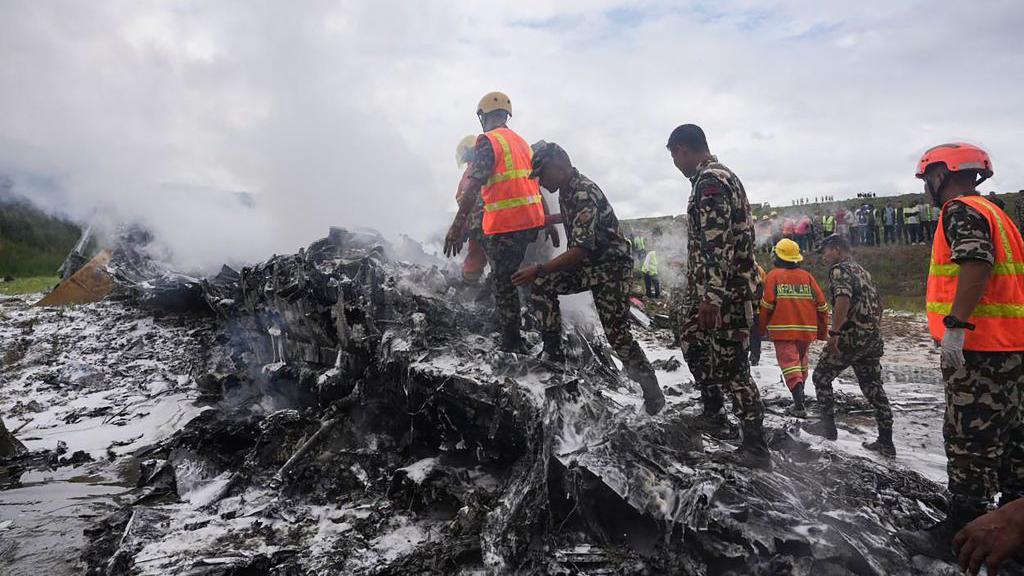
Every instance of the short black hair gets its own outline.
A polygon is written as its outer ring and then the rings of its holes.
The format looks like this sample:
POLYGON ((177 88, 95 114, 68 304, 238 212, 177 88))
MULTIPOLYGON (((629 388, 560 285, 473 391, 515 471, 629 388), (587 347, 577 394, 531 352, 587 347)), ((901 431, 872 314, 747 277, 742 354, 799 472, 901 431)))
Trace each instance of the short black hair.
POLYGON ((680 145, 682 145, 695 152, 710 152, 704 131, 698 126, 694 124, 684 124, 677 127, 672 131, 667 144, 667 148, 671 150, 680 145))
POLYGON ((790 262, 782 259, 776 255, 774 257, 773 266, 777 268, 790 269, 795 269, 800 268, 800 263, 796 262, 790 262))

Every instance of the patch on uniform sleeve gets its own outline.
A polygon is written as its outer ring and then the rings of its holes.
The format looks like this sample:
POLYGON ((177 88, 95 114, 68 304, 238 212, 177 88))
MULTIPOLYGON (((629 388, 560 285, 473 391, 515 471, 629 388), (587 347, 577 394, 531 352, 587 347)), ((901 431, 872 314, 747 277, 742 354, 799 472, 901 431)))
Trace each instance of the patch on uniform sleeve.
POLYGON ((716 182, 713 181, 706 184, 702 184, 700 190, 702 197, 711 197, 720 195, 722 193, 722 189, 720 185, 716 182))
POLYGON ((575 222, 580 225, 587 225, 594 219, 594 215, 592 211, 588 210, 582 210, 576 215, 575 222))

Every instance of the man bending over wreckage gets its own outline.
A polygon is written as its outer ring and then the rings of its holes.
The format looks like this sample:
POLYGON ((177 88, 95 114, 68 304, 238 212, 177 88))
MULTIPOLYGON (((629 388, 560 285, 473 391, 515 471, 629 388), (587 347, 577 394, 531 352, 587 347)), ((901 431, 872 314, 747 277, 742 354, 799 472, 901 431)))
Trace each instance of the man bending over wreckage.
POLYGON ((539 178, 541 186, 550 191, 558 191, 561 214, 549 217, 552 222, 564 224, 567 238, 567 251, 546 263, 522 268, 513 275, 513 283, 519 286, 534 284, 531 300, 534 313, 541 330, 544 344, 543 356, 557 363, 564 359, 561 347, 562 325, 558 296, 591 290, 608 341, 625 366, 629 376, 640 383, 647 412, 654 415, 664 407, 665 401, 654 371, 640 346, 633 338, 628 327, 629 307, 628 296, 633 264, 630 252, 630 243, 622 233, 615 213, 599 187, 573 167, 567 154, 558 144, 542 142, 533 145, 532 178, 539 178))

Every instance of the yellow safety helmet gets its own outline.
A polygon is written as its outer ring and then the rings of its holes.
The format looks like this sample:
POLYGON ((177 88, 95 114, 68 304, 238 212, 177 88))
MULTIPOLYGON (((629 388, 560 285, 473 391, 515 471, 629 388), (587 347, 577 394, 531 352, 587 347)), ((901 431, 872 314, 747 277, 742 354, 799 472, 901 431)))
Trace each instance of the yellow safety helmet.
POLYGON ((459 141, 456 150, 456 156, 457 166, 461 168, 471 161, 471 157, 478 137, 477 135, 467 135, 459 141))
POLYGON ((767 221, 771 218, 770 217, 768 214, 764 214, 761 219, 763 220, 761 221, 767 221))
POLYGON ((495 91, 487 94, 482 97, 478 105, 477 115, 486 114, 498 110, 505 110, 510 116, 512 113, 511 103, 508 96, 501 92, 495 91))
POLYGON ((791 239, 785 238, 778 241, 774 248, 774 254, 780 259, 787 262, 798 263, 803 260, 799 245, 791 239))

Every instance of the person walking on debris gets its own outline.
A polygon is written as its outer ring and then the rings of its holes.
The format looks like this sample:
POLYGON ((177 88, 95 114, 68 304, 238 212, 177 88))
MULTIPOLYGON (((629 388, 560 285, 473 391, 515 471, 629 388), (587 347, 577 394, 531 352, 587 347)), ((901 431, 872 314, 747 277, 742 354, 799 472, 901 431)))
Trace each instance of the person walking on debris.
POLYGON ((810 343, 816 339, 826 339, 828 307, 823 292, 812 275, 800 267, 803 257, 798 246, 790 240, 782 240, 774 248, 774 266, 765 279, 764 294, 760 304, 759 330, 773 342, 779 366, 782 370, 784 380, 794 399, 792 414, 798 417, 805 417, 805 385, 809 372, 808 352, 810 343))
POLYGON ((541 141, 534 145, 531 178, 538 178, 544 188, 559 194, 560 214, 550 217, 553 222, 561 222, 566 230, 567 250, 550 261, 518 270, 512 279, 516 286, 533 285, 531 303, 544 342, 543 357, 554 362, 563 362, 562 341, 562 322, 558 296, 590 291, 610 345, 626 368, 627 374, 641 385, 646 411, 653 416, 666 405, 654 371, 645 354, 629 331, 629 288, 632 276, 632 259, 628 240, 621 232, 618 220, 606 197, 597 185, 573 167, 567 153, 559 145, 541 141))
POLYGON ((646 255, 641 270, 644 278, 645 288, 645 296, 656 299, 660 298, 660 285, 657 254, 655 250, 650 250, 646 255))
MULTIPOLYGON (((530 178, 532 153, 529 145, 516 133, 506 126, 511 113, 511 104, 507 94, 492 92, 484 96, 478 105, 477 114, 484 132, 477 140, 470 166, 470 177, 457 213, 446 237, 444 251, 450 257, 460 252, 465 236, 468 216, 477 198, 481 198, 483 206, 482 224, 485 251, 491 265, 496 308, 501 322, 501 348, 508 352, 526 352, 522 341, 519 296, 510 278, 521 264, 528 245, 536 239, 539 230, 545 227, 547 209, 537 181, 530 178)), ((551 225, 546 227, 548 236, 556 248, 559 244, 558 231, 551 225)))
POLYGON ((896 455, 892 439, 893 417, 889 402, 883 387, 880 360, 885 350, 880 328, 882 309, 880 297, 869 273, 853 259, 849 242, 838 236, 832 236, 823 241, 823 260, 829 268, 829 298, 833 313, 827 342, 814 370, 812 378, 820 411, 820 421, 802 427, 806 432, 833 440, 838 439, 835 418, 835 401, 832 384, 835 378, 848 367, 852 367, 864 396, 872 406, 878 429, 877 441, 862 443, 865 448, 890 457, 896 455))
POLYGON ((1001 506, 1024 495, 1024 423, 1021 411, 1021 396, 1024 385, 1024 241, 1006 213, 977 193, 976 186, 993 175, 992 161, 985 151, 968 143, 941 144, 924 152, 916 171, 934 205, 940 207, 939 224, 933 242, 927 289, 926 306, 930 335, 941 347, 941 370, 947 396, 943 430, 950 498, 946 519, 927 530, 901 533, 901 539, 919 553, 938 558, 950 558, 952 536, 967 523, 984 513, 998 492, 1001 506))
POLYGON ((734 411, 742 422, 742 444, 735 454, 740 463, 749 466, 770 468, 770 455, 763 427, 763 406, 758 389, 751 376, 748 353, 750 332, 753 326, 753 302, 760 282, 754 257, 755 245, 750 207, 741 180, 710 152, 703 129, 693 124, 685 124, 673 129, 667 144, 675 166, 691 181, 692 189, 688 204, 688 301, 690 305, 683 339, 697 342, 706 351, 709 374, 702 394, 704 423, 720 428, 726 419, 722 411, 724 401, 722 389, 727 388, 732 394, 734 411))

